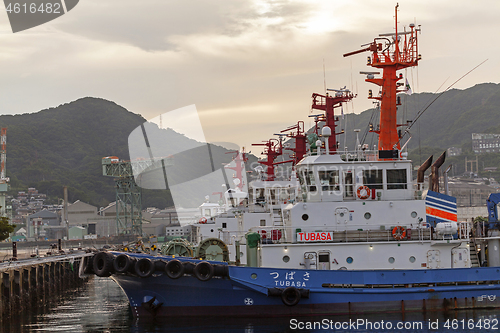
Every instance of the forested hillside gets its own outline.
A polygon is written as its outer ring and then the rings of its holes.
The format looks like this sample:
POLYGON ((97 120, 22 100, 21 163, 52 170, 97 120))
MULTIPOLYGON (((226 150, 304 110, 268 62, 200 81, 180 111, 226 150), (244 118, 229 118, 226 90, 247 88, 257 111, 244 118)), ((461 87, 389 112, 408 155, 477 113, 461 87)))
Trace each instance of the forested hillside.
MULTIPOLYGON (((472 133, 500 133, 500 84, 483 83, 464 90, 452 89, 442 94, 424 93, 408 95, 400 94, 402 104, 398 110, 398 123, 404 123, 408 120, 415 120, 417 114, 425 109, 425 111, 410 129, 411 139, 408 145, 410 152, 410 158, 417 164, 421 163, 432 154, 437 158, 436 154, 440 154, 448 148, 454 146, 462 149, 462 156, 448 157, 445 165, 452 164, 454 165, 452 174, 459 175, 465 171, 465 158, 474 160, 476 156, 472 151, 472 133)), ((348 114, 342 122, 341 128, 346 130, 347 136, 346 140, 348 149, 354 149, 355 138, 353 129, 357 128, 361 129, 359 136, 362 143, 367 143, 371 147, 377 144, 377 136, 371 133, 366 134, 370 122, 377 128, 379 120, 379 110, 373 109, 362 112, 358 115, 348 114)), ((500 167, 500 154, 479 154, 479 172, 485 167, 500 167)), ((407 133, 402 140, 403 145, 409 137, 407 133)), ((500 172, 487 175, 499 177, 500 172)), ((343 146, 344 138, 340 137, 341 146, 343 146)))
MULTIPOLYGON (((70 201, 81 200, 97 206, 104 206, 115 199, 114 179, 102 176, 101 157, 113 155, 128 161, 128 135, 147 120, 108 100, 87 97, 67 104, 30 114, 0 116, 0 127, 7 127, 7 175, 11 180, 12 194, 30 187, 36 187, 40 192, 48 194, 54 204, 62 195, 63 186, 69 186, 70 201)), ((451 146, 462 148, 463 154, 454 158, 449 157, 446 164, 454 164, 452 174, 461 174, 465 169, 465 158, 476 159, 471 149, 471 133, 500 133, 500 84, 485 83, 463 90, 449 90, 436 99, 437 94, 425 93, 402 96, 402 104, 399 108, 398 123, 414 120, 418 112, 428 108, 411 129, 410 158, 417 164, 422 162, 431 154, 437 155, 451 146)), ((354 129, 360 128, 359 139, 373 147, 377 142, 377 137, 370 133, 365 136, 370 121, 376 129, 378 122, 378 110, 367 110, 358 115, 349 114, 340 122, 338 131, 345 129, 347 137, 339 136, 342 150, 345 144, 352 151, 355 142, 354 129)), ((174 204, 167 190, 143 190, 143 206, 167 207, 174 204)), ((192 149, 193 155, 178 156, 178 165, 175 169, 181 179, 186 179, 197 172, 195 168, 196 149, 192 149)), ((500 170, 500 154, 484 154, 479 156, 479 169, 496 166, 500 170)), ((193 141, 170 130, 161 134, 172 140, 176 140, 178 148, 196 146, 193 141)), ((226 150, 218 146, 213 152, 215 158, 224 161, 226 150)), ((177 153, 166 145, 161 156, 177 153)), ((191 197, 197 190, 193 187, 188 193, 191 197)), ((500 171, 488 175, 500 177, 500 171)), ((405 135, 403 143, 409 138, 405 135)))
MULTIPOLYGON (((135 114, 112 102, 102 99, 86 97, 79 100, 35 113, 19 115, 0 115, 0 127, 7 127, 7 176, 10 177, 11 194, 15 194, 18 190, 25 190, 29 187, 35 187, 50 197, 49 202, 56 203, 63 195, 63 186, 69 186, 69 202, 80 200, 102 207, 115 200, 115 191, 113 178, 102 176, 101 159, 106 156, 116 156, 124 160, 129 160, 128 139, 131 132, 146 121, 142 116, 135 114)), ((164 190, 143 190, 143 207, 153 206, 163 208, 173 205, 169 192, 164 190)), ((196 146, 196 142, 171 130, 159 130, 156 126, 156 132, 161 132, 165 142, 175 142, 177 147, 187 147, 196 146)), ((214 145, 213 151, 214 157, 217 161, 230 158, 231 154, 224 156, 227 150, 214 145)), ((174 169, 180 174, 193 172, 187 167, 174 169)), ((175 154, 176 150, 169 150, 167 146, 160 156, 175 154)), ((196 158, 188 153, 184 158, 196 158)), ((202 202, 205 192, 197 201, 202 202)), ((185 162, 184 166, 197 164, 185 162)), ((149 124, 149 129, 154 128, 155 124, 149 124)), ((179 177, 190 177, 184 174, 179 177)))
MULTIPOLYGON (((461 147, 464 143, 468 147, 472 145, 471 133, 500 133, 500 84, 483 83, 464 90, 452 89, 440 95, 432 93, 423 93, 408 95, 400 94, 402 104, 398 109, 398 124, 405 123, 409 120, 414 120, 419 112, 426 110, 410 130, 412 138, 409 144, 410 150, 419 146, 429 146, 445 149, 451 146, 461 147)), ((346 130, 347 136, 347 147, 352 150, 355 139, 353 131, 356 128, 361 129, 360 140, 364 135, 371 121, 376 129, 379 122, 379 110, 371 109, 358 114, 347 114, 341 124, 341 128, 346 130)), ((363 142, 372 146, 377 143, 377 136, 369 132, 363 142)), ((343 145, 345 139, 341 138, 340 142, 343 145)), ((409 137, 405 136, 403 143, 409 137)), ((356 98, 365 98, 363 95, 356 98)))

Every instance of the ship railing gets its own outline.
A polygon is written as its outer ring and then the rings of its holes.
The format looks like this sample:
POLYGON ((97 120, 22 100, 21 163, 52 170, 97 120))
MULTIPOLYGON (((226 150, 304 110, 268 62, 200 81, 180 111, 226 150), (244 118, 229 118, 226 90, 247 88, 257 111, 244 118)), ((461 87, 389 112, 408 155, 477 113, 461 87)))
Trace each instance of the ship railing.
POLYGON ((458 222, 458 238, 460 239, 469 241, 470 240, 470 236, 472 233, 472 224, 466 221, 461 221, 463 222, 458 222))
POLYGON ((344 226, 310 226, 303 228, 280 226, 269 226, 253 227, 248 231, 260 233, 262 244, 298 243, 319 242, 345 243, 354 242, 376 242, 421 241, 433 239, 433 229, 422 226, 414 229, 402 227, 400 230, 395 226, 388 227, 380 226, 378 228, 366 229, 366 225, 360 225, 358 226, 350 225, 350 229, 346 230, 344 226))
MULTIPOLYGON (((326 152, 324 148, 320 150, 320 155, 340 155, 341 159, 346 162, 367 161, 376 161, 380 160, 379 157, 379 150, 373 150, 361 149, 353 151, 343 150, 345 151, 340 151, 340 150, 332 152, 333 151, 326 152)), ((309 151, 306 156, 313 156, 318 155, 317 151, 309 151)), ((401 160, 406 159, 400 155, 393 160, 401 160)))
POLYGON ((417 200, 422 200, 423 198, 423 193, 426 188, 424 190, 424 183, 420 183, 415 182, 413 185, 414 199, 417 200))

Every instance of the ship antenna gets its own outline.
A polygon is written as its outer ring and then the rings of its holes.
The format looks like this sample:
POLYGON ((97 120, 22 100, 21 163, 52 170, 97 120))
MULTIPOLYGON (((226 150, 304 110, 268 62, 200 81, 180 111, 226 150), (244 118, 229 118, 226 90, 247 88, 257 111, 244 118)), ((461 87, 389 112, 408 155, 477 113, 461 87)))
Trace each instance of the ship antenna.
POLYGON ((323 60, 323 66, 324 82, 324 90, 325 96, 327 92, 326 83, 326 77, 325 62, 324 57, 323 60))

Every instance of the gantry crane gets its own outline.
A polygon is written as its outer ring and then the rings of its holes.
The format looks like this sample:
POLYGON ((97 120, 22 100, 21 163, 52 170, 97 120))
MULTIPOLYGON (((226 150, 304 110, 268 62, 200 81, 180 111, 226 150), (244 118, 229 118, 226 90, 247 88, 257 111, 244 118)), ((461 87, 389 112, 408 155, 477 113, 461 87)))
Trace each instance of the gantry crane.
POLYGON ((140 187, 135 182, 131 162, 119 160, 117 156, 110 156, 102 158, 102 167, 104 176, 114 177, 115 181, 116 195, 116 212, 117 234, 129 234, 142 235, 142 195, 140 187))
POLYGON ((128 161, 120 160, 116 155, 102 158, 102 165, 103 175, 115 178, 116 198, 116 214, 117 230, 118 234, 134 234, 140 236, 142 235, 142 196, 141 189, 136 183, 134 177, 139 177, 142 173, 171 165, 171 159, 162 159, 146 160, 128 161))

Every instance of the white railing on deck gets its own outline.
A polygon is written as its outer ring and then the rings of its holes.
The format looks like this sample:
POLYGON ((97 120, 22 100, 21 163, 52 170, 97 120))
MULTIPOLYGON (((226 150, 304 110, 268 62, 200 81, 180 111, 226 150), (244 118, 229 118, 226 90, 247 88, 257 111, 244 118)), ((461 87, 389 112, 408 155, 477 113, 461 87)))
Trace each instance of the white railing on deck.
POLYGON ((458 232, 453 235, 438 235, 433 228, 428 227, 425 223, 422 227, 411 229, 405 229, 407 235, 402 239, 397 239, 393 234, 393 227, 384 230, 376 229, 363 230, 367 225, 360 225, 358 230, 354 229, 346 230, 339 226, 308 226, 307 228, 285 227, 277 226, 255 227, 248 230, 251 232, 258 232, 265 241, 261 241, 264 244, 295 243, 314 243, 314 241, 297 241, 297 232, 333 232, 333 237, 332 241, 327 243, 370 242, 391 242, 442 240, 454 240, 469 241, 470 230, 470 224, 466 222, 458 222, 458 232))
MULTIPOLYGON (((320 152, 320 155, 339 155, 343 160, 347 162, 364 161, 379 161, 379 150, 362 150, 362 149, 355 151, 342 151, 338 150, 335 152, 330 152, 326 153, 326 151, 323 147, 320 152)), ((318 156, 317 152, 313 152, 309 151, 305 156, 318 156)), ((406 158, 402 158, 398 153, 398 157, 390 160, 406 160, 406 158)))

